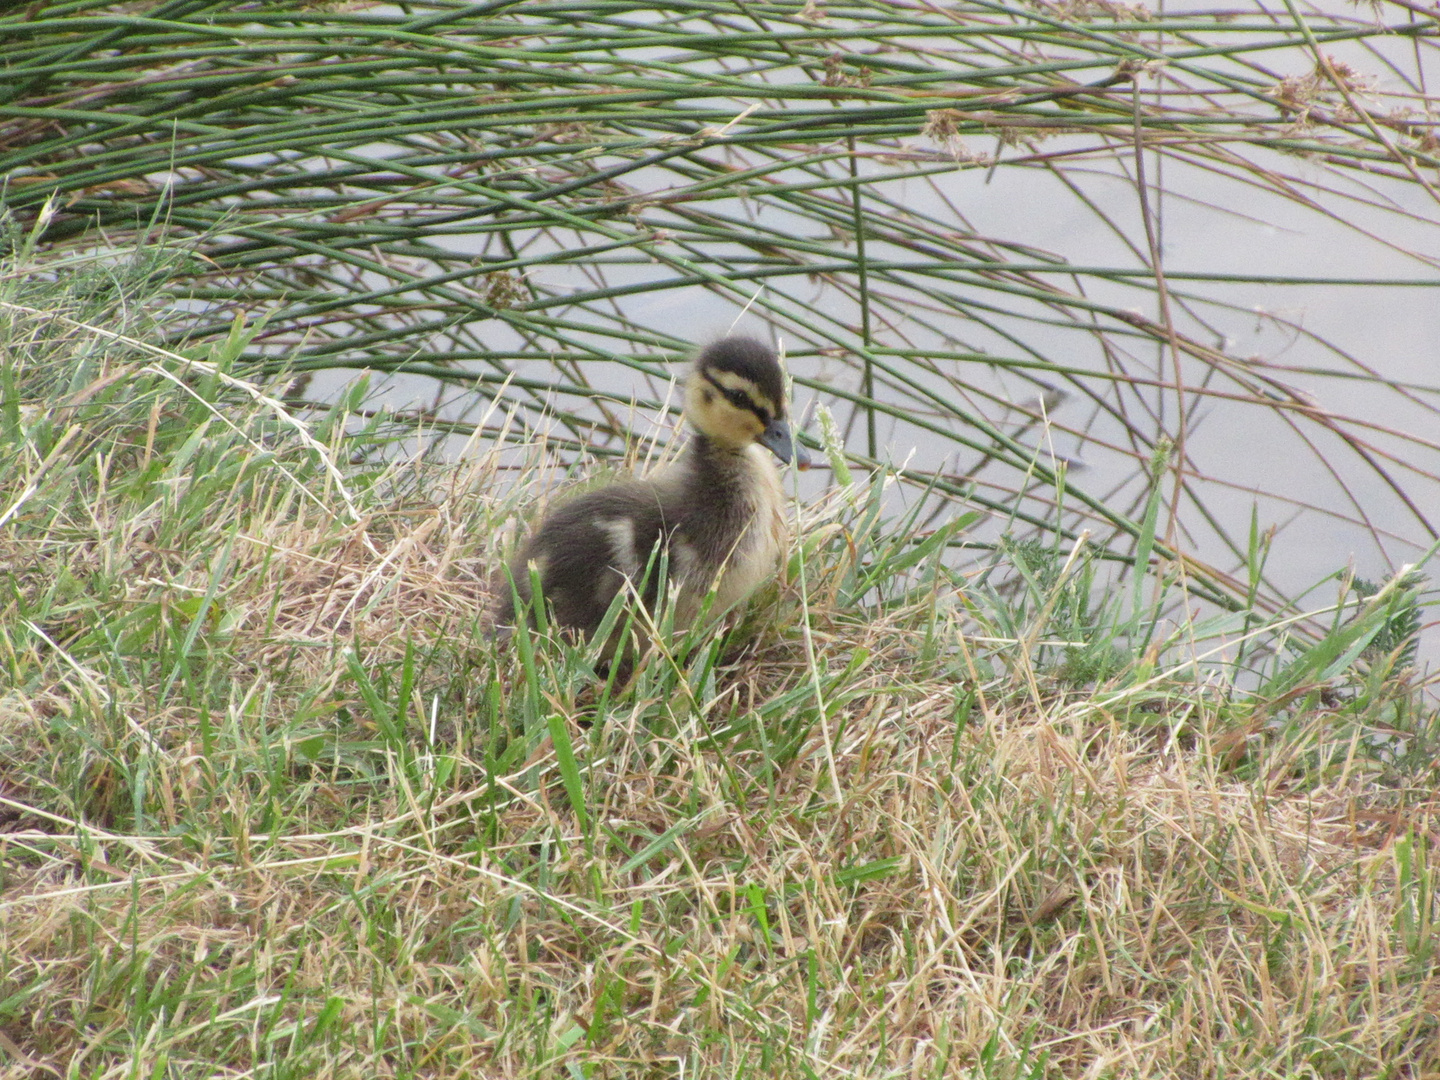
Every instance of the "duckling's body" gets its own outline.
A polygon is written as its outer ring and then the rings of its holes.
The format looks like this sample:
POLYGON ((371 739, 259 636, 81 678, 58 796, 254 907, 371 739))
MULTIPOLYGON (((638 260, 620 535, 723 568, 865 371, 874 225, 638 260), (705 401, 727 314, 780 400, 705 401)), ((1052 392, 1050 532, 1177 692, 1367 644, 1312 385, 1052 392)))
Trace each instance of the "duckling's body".
MULTIPOLYGON (((686 383, 686 416, 695 431, 678 460, 653 478, 622 480, 563 502, 541 521, 510 567, 520 601, 530 603, 530 567, 536 569, 555 624, 588 638, 598 628, 617 593, 630 582, 653 612, 657 598, 660 556, 664 555, 676 594, 672 624, 682 631, 694 623, 713 587, 710 615, 717 616, 741 603, 775 571, 784 538, 783 492, 772 456, 809 463, 786 424, 783 382, 778 361, 769 347, 748 338, 727 338, 703 350, 686 383)), ((502 598, 499 608, 507 613, 511 606, 502 598)))

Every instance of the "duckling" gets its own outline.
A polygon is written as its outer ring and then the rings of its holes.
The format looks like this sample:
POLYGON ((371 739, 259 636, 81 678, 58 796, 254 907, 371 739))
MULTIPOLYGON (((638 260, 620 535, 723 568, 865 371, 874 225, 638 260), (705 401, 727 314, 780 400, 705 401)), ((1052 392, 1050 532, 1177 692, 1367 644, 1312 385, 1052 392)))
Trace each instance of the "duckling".
MULTIPOLYGON (((783 494, 777 469, 769 455, 805 469, 810 459, 787 425, 783 375, 774 351, 748 337, 728 337, 706 347, 694 362, 685 384, 685 414, 694 434, 676 462, 648 480, 624 479, 565 501, 547 514, 520 549, 509 570, 521 606, 531 603, 531 566, 536 568, 553 623, 577 636, 593 637, 617 593, 630 581, 652 613, 656 611, 659 556, 666 556, 670 581, 676 586, 672 626, 683 632, 695 622, 713 588, 710 616, 716 617, 738 606, 776 570, 784 539, 783 494)), ((497 623, 511 622, 516 597, 504 586, 497 600, 497 623)), ((611 640, 602 655, 608 661, 619 642, 611 640)))

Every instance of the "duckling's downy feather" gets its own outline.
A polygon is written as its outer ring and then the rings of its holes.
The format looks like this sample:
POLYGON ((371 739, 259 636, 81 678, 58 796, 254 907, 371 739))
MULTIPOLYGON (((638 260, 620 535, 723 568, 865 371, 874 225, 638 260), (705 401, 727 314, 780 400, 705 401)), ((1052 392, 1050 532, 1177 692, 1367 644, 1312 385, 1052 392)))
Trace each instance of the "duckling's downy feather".
MULTIPOLYGON (((712 615, 719 615, 745 600, 776 568, 784 537, 783 492, 771 455, 808 462, 785 421, 783 381, 775 354, 761 343, 745 338, 728 338, 702 351, 686 384, 687 417, 695 432, 677 461, 650 479, 624 479, 562 502, 547 515, 523 545, 510 569, 521 602, 530 603, 530 567, 536 568, 555 623, 588 636, 598 627, 617 592, 631 580, 648 608, 655 610, 658 574, 646 572, 663 553, 676 594, 674 625, 681 630, 692 625, 713 586, 712 615)), ((510 602, 501 596, 497 610, 509 614, 510 602)))

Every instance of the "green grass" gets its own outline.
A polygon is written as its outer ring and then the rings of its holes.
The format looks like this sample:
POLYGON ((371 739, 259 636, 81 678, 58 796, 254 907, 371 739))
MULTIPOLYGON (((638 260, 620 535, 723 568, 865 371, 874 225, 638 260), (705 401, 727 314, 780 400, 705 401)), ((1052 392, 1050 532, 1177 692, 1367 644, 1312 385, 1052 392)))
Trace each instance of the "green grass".
POLYGON ((1006 543, 962 567, 942 556, 969 520, 884 519, 879 477, 851 474, 822 502, 800 508, 786 577, 728 638, 701 642, 683 664, 657 649, 627 689, 595 685, 584 650, 526 637, 498 647, 483 634, 488 581, 531 498, 514 493, 484 442, 454 464, 423 456, 358 405, 291 416, 279 384, 258 392, 228 375, 253 327, 179 355, 156 350, 170 308, 156 288, 180 254, 161 247, 54 282, 13 260, 0 278, 0 1077, 201 1077, 1420 1077, 1437 1072, 1436 713, 1407 664, 1407 637, 1427 609, 1409 578, 1357 591, 1344 581, 1300 623, 1248 609, 1181 626, 1157 620, 1186 585, 1182 577, 1097 590, 1084 544, 1006 543))

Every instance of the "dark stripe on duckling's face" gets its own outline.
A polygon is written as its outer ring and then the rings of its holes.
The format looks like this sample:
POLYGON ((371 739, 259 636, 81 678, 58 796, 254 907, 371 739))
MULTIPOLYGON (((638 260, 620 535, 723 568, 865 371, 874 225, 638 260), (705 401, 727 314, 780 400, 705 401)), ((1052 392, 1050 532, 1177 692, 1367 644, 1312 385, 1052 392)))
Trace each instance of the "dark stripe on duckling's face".
POLYGON ((772 410, 754 400, 748 390, 737 386, 726 386, 707 371, 702 373, 703 378, 712 386, 735 408, 752 412, 764 426, 772 421, 772 410))

